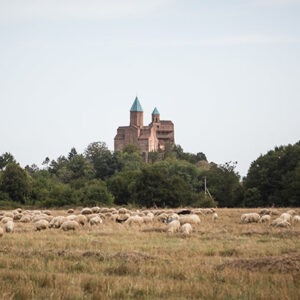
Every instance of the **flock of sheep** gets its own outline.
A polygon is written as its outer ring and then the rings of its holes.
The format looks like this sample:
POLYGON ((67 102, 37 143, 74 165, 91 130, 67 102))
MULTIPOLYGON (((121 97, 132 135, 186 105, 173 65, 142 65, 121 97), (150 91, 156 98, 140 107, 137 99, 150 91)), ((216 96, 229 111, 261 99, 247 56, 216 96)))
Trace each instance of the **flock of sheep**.
POLYGON ((200 223, 199 215, 212 214, 212 221, 216 221, 218 216, 214 208, 189 210, 185 209, 177 211, 177 213, 173 210, 130 210, 126 208, 106 208, 95 207, 91 208, 83 208, 77 215, 72 208, 67 211, 67 216, 53 216, 50 211, 30 210, 23 210, 19 208, 12 211, 0 212, 0 238, 5 233, 3 232, 10 233, 14 232, 15 222, 22 223, 32 223, 35 231, 45 230, 49 228, 60 229, 65 231, 74 230, 78 230, 82 226, 96 226, 108 221, 112 221, 126 225, 133 225, 152 224, 155 220, 166 224, 166 231, 173 233, 179 231, 185 234, 190 234, 193 230, 192 225, 200 223))
MULTIPOLYGON (((217 222, 218 216, 214 208, 198 209, 192 209, 170 210, 166 209, 162 210, 157 209, 153 210, 130 210, 126 208, 106 208, 94 207, 92 208, 84 208, 76 215, 73 209, 66 210, 66 216, 53 216, 50 211, 30 210, 23 210, 19 208, 12 211, 0 212, 0 238, 5 233, 10 233, 14 232, 15 222, 24 223, 31 223, 35 231, 45 230, 49 228, 60 229, 64 231, 77 230, 82 226, 96 226, 108 221, 120 223, 127 225, 135 225, 150 224, 156 221, 161 222, 166 224, 165 231, 171 233, 180 232, 186 235, 192 234, 193 226, 200 223, 200 216, 211 214, 211 218, 212 222, 217 222)), ((241 216, 241 223, 245 224, 255 222, 261 222, 262 223, 269 222, 271 226, 280 227, 290 227, 292 222, 295 223, 300 222, 300 216, 296 214, 296 210, 290 210, 282 214, 277 218, 272 221, 272 215, 279 215, 278 211, 270 209, 263 209, 257 213, 246 213, 241 216)))
MULTIPOLYGON (((276 216, 280 215, 279 214, 277 210, 266 209, 262 209, 259 213, 247 213, 242 215, 241 218, 241 223, 250 223, 255 222, 266 223, 266 222, 270 223, 270 226, 285 228, 290 227, 292 223, 296 223, 300 222, 300 216, 296 215, 296 211, 294 210, 288 210, 287 212, 283 213, 278 217, 272 221, 271 217, 272 215, 276 216)), ((299 213, 300 215, 300 210, 299 213)))

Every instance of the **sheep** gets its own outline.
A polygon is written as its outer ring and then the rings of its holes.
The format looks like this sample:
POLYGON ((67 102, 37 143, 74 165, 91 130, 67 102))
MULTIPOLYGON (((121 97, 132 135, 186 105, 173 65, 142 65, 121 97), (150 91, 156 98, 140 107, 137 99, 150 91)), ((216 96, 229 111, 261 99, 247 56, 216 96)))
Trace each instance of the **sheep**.
POLYGON ((93 213, 100 213, 100 207, 95 206, 97 207, 92 207, 91 209, 93 213))
POLYGON ((180 220, 179 218, 180 225, 182 225, 186 223, 194 224, 198 224, 200 223, 200 219, 198 215, 194 214, 190 215, 188 215, 180 216, 180 220))
POLYGON ((296 211, 294 210, 288 210, 286 213, 290 214, 291 216, 296 214, 296 211))
POLYGON ((10 221, 13 221, 13 218, 9 217, 4 217, 3 219, 2 217, 1 223, 4 224, 5 224, 10 221))
POLYGON ((202 213, 206 215, 207 214, 212 214, 216 211, 212 208, 204 208, 206 209, 202 209, 202 213))
POLYGON ((75 220, 77 216, 78 215, 70 215, 65 218, 68 220, 75 220))
POLYGON ((180 228, 180 222, 178 220, 175 220, 171 221, 169 224, 168 222, 167 232, 172 233, 177 232, 180 228))
POLYGON ((69 214, 73 214, 74 213, 74 209, 68 209, 67 212, 69 214))
POLYGON ((290 223, 286 221, 283 221, 278 223, 274 226, 277 228, 281 227, 282 228, 286 228, 291 226, 291 224, 290 223))
POLYGON ((188 235, 192 233, 192 227, 190 223, 186 223, 180 227, 180 232, 184 234, 184 235, 188 235))
POLYGON ((160 222, 162 222, 168 219, 168 215, 165 213, 163 213, 157 216, 157 220, 160 222))
POLYGON ((292 216, 288 213, 285 213, 281 214, 279 218, 283 220, 281 221, 285 221, 290 222, 292 218, 292 216))
POLYGON ((256 213, 246 213, 248 214, 243 214, 241 217, 241 223, 248 223, 257 222, 255 223, 259 222, 260 218, 260 215, 256 213))
POLYGON ((259 222, 261 223, 270 222, 271 220, 271 216, 267 214, 265 215, 264 215, 261 217, 259 222))
POLYGON ((88 215, 93 213, 91 209, 89 208, 84 208, 82 209, 80 214, 84 215, 88 215))
POLYGON ((125 224, 131 225, 132 224, 142 225, 144 223, 144 219, 142 217, 138 216, 130 216, 125 222, 125 224))
POLYGON ((2 228, 1 226, 0 229, 0 237, 2 237, 4 233, 3 229, 2 228))
POLYGON ((90 225, 98 225, 102 223, 103 223, 102 219, 98 216, 91 218, 89 222, 90 225))
POLYGON ((87 218, 83 215, 77 215, 75 219, 76 222, 83 226, 86 224, 87 220, 87 218))
POLYGON ((12 219, 13 219, 14 215, 12 212, 8 212, 4 213, 3 217, 4 215, 4 217, 8 217, 12 219))
POLYGON ((66 221, 68 221, 68 219, 66 217, 62 216, 56 216, 58 217, 54 217, 50 222, 49 227, 52 228, 50 227, 56 228, 60 228, 62 224, 66 221))
POLYGON ((26 214, 25 216, 24 214, 20 220, 20 222, 25 223, 29 223, 31 221, 32 217, 31 216, 26 214))
POLYGON ((49 222, 46 220, 43 219, 38 221, 34 224, 35 228, 35 231, 38 231, 47 229, 49 225, 49 222))
POLYGON ((15 221, 19 221, 22 217, 23 215, 20 213, 18 213, 14 215, 13 220, 15 221))
POLYGON ((109 218, 109 220, 114 221, 112 222, 116 222, 117 219, 119 219, 119 215, 117 214, 112 214, 109 218))
POLYGON ((213 213, 212 217, 212 221, 215 222, 216 222, 216 221, 218 218, 218 214, 217 213, 213 213))
POLYGON ((296 215, 297 216, 294 216, 292 220, 294 222, 292 223, 296 223, 300 222, 300 216, 296 215))
POLYGON ((66 221, 61 225, 61 229, 64 231, 65 231, 74 230, 72 231, 79 229, 79 224, 75 221, 66 221))
POLYGON ((32 222, 34 222, 34 223, 41 220, 47 220, 49 223, 53 218, 53 216, 51 216, 44 214, 39 214, 41 215, 37 215, 33 218, 32 222))
POLYGON ((118 214, 125 214, 129 212, 126 208, 120 208, 118 212, 120 213, 118 214))
POLYGON ((12 221, 8 221, 5 225, 5 231, 8 233, 12 233, 14 229, 14 222, 12 221))
POLYGON ((41 212, 46 215, 51 216, 51 212, 48 210, 44 210, 46 211, 41 212))
POLYGON ((148 215, 146 216, 141 217, 143 218, 143 222, 146 224, 152 223, 154 218, 155 217, 149 216, 148 215))
POLYGON ((269 209, 266 208, 262 209, 259 211, 260 216, 261 215, 271 215, 272 213, 273 212, 269 209))

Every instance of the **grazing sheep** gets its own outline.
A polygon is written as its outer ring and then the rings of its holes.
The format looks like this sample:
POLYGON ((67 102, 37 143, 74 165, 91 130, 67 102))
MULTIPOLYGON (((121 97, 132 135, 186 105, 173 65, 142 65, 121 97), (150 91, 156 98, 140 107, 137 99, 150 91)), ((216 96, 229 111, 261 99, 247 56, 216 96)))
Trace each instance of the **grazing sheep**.
POLYGON ((12 233, 14 229, 14 222, 12 221, 8 221, 5 225, 5 231, 8 233, 12 233))
POLYGON ((165 213, 163 213, 157 216, 157 220, 160 222, 163 222, 168 219, 168 215, 165 213))
POLYGON ((248 223, 257 222, 255 223, 259 222, 260 218, 260 215, 256 213, 246 213, 248 214, 243 214, 241 217, 241 223, 248 223))
POLYGON ((32 222, 34 222, 34 223, 41 220, 47 220, 49 223, 53 218, 53 216, 51 216, 44 214, 39 214, 41 215, 37 215, 33 218, 32 222))
POLYGON ((296 215, 297 216, 294 216, 292 220, 294 222, 292 223, 296 223, 300 222, 300 216, 296 215))
POLYGON ((18 213, 14 215, 13 219, 14 221, 18 221, 24 216, 20 213, 18 213))
POLYGON ((13 218, 9 217, 4 217, 3 219, 2 217, 1 223, 4 224, 5 224, 10 221, 13 221, 13 218))
POLYGON ((152 212, 148 212, 147 215, 149 217, 154 218, 154 214, 152 212))
POLYGON ((291 226, 291 224, 290 223, 286 221, 284 221, 277 223, 275 226, 276 228, 280 228, 278 227, 282 228, 286 228, 291 226))
POLYGON ((138 216, 130 216, 125 222, 125 224, 131 225, 133 224, 142 225, 144 221, 142 217, 138 216))
POLYGON ((146 216, 141 217, 143 218, 143 222, 146 224, 152 223, 154 218, 155 217, 149 216, 148 215, 146 216))
POLYGON ((75 220, 77 216, 78 215, 70 215, 65 218, 68 220, 75 220))
POLYGON ((75 221, 79 224, 83 226, 87 223, 87 218, 83 215, 77 215, 75 219, 75 221))
POLYGON ((51 216, 51 212, 48 210, 44 210, 46 211, 41 212, 46 215, 51 216))
POLYGON ((169 224, 168 222, 167 232, 172 233, 177 232, 180 228, 180 222, 178 220, 175 220, 171 221, 169 224))
POLYGON ((192 228, 191 224, 187 223, 185 223, 185 224, 181 226, 180 231, 182 233, 186 235, 188 235, 192 233, 192 228))
POLYGON ((79 224, 75 221, 66 221, 61 225, 61 229, 65 231, 74 230, 72 231, 79 229, 79 224))
POLYGON ((296 214, 296 211, 294 210, 289 210, 285 213, 292 215, 291 216, 296 214))
POLYGON ((28 223, 31 222, 32 217, 31 216, 26 214, 25 216, 24 214, 20 220, 20 222, 24 223, 28 223))
POLYGON ((14 215, 12 212, 6 212, 4 215, 4 217, 8 217, 12 219, 13 219, 14 215))
POLYGON ((56 216, 58 217, 54 217, 50 222, 49 227, 52 228, 50 227, 55 228, 60 228, 63 223, 69 220, 65 217, 63 216, 56 216))
POLYGON ((100 207, 95 206, 97 207, 92 207, 91 209, 93 213, 100 213, 100 207))
POLYGON ((89 208, 84 208, 82 209, 80 214, 84 215, 88 215, 93 213, 91 209, 89 208))
POLYGON ((261 217, 259 222, 261 223, 270 222, 271 220, 271 216, 267 214, 265 215, 264 215, 261 217))
POLYGON ((118 214, 125 214, 129 212, 126 208, 120 208, 118 212, 120 213, 118 214))
POLYGON ((198 215, 194 214, 190 215, 188 215, 180 216, 180 220, 179 218, 180 225, 182 225, 186 223, 194 224, 198 224, 200 223, 200 219, 198 215))
POLYGON ((74 209, 68 209, 67 212, 69 214, 73 214, 74 213, 74 209))
POLYGON ((102 223, 103 223, 102 219, 98 216, 91 218, 89 222, 89 224, 93 226, 94 225, 98 225, 102 223))
POLYGON ((212 208, 204 208, 206 209, 201 209, 202 213, 206 215, 207 214, 212 214, 216 211, 212 208))
POLYGON ((109 220, 114 221, 112 222, 116 222, 117 219, 119 219, 119 215, 117 214, 112 214, 109 218, 109 220))
POLYGON ((292 218, 292 216, 288 213, 285 213, 281 214, 279 218, 283 220, 281 221, 285 221, 290 222, 292 218))
POLYGON ((261 215, 271 215, 272 213, 273 212, 269 209, 266 208, 262 209, 259 211, 260 216, 261 215))
POLYGON ((216 221, 218 218, 218 214, 217 213, 213 213, 212 217, 212 221, 215 222, 216 222, 216 221))
POLYGON ((36 232, 37 231, 44 230, 48 228, 49 227, 49 223, 48 221, 43 219, 44 220, 40 220, 38 221, 34 224, 36 232))

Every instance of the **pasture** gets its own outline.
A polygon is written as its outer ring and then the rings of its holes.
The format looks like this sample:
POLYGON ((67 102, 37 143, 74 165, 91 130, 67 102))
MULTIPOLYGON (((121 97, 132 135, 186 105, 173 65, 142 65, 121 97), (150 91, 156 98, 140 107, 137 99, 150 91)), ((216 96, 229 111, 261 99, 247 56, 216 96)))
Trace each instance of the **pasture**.
MULTIPOLYGON (((300 223, 295 223, 287 228, 274 228, 268 223, 257 223, 241 224, 241 214, 248 212, 258 212, 260 209, 217 209, 218 219, 213 223, 211 214, 204 215, 198 214, 201 220, 200 224, 192 225, 193 231, 189 236, 179 232, 171 233, 166 232, 167 225, 158 221, 156 215, 151 223, 139 225, 130 225, 114 222, 108 215, 102 224, 91 226, 87 224, 74 231, 65 231, 53 228, 34 232, 34 222, 22 223, 16 220, 13 233, 4 233, 0 240, 0 299, 161 299, 221 299, 256 299, 281 300, 300 299, 300 223)), ((66 210, 51 210, 51 216, 68 215, 66 210)), ((278 209, 279 214, 285 212, 289 209, 278 209)), ((81 210, 75 210, 74 214, 79 214, 81 210)), ((271 216, 272 220, 279 216, 271 216)), ((295 209, 298 215, 300 209, 295 209)), ((0 221, 0 227, 5 227, 0 221)))

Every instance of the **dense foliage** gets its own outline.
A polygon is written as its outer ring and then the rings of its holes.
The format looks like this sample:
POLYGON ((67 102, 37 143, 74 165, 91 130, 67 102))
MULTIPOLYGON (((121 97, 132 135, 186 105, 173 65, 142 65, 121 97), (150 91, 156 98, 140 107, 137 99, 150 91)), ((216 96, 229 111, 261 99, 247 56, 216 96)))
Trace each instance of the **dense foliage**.
POLYGON ((184 152, 181 146, 177 145, 173 147, 166 145, 165 151, 154 152, 149 154, 149 163, 145 163, 138 147, 134 145, 127 145, 123 151, 111 152, 103 142, 94 142, 87 146, 83 154, 78 153, 74 147, 66 156, 60 156, 55 160, 45 159, 41 169, 35 165, 27 166, 23 169, 15 160, 12 154, 6 153, 0 156, 0 208, 24 205, 45 207, 111 205, 124 205, 150 207, 178 207, 182 206, 207 207, 211 206, 228 207, 255 206, 299 206, 300 192, 300 142, 294 145, 277 147, 265 155, 262 155, 252 163, 247 176, 242 184, 239 174, 235 170, 236 162, 231 162, 220 165, 213 163, 208 163, 205 154, 201 152, 194 154, 184 152), (208 188, 205 194, 205 180, 208 188))

